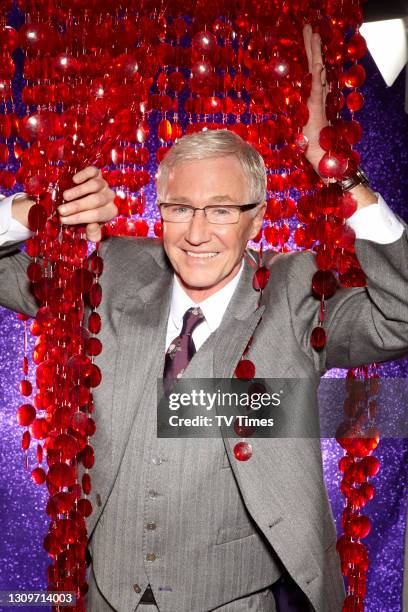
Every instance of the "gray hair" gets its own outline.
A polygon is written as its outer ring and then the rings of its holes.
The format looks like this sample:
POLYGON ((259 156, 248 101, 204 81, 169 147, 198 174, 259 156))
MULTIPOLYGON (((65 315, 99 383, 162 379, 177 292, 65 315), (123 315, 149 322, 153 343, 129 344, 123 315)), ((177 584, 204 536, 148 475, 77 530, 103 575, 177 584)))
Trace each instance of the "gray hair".
POLYGON ((231 131, 224 129, 216 129, 197 132, 184 136, 171 147, 159 165, 157 177, 157 192, 159 201, 163 199, 170 169, 182 162, 187 161, 205 159, 217 157, 235 156, 241 164, 244 173, 248 180, 249 186, 249 196, 252 202, 263 202, 266 198, 266 171, 264 161, 261 155, 238 135, 231 131))

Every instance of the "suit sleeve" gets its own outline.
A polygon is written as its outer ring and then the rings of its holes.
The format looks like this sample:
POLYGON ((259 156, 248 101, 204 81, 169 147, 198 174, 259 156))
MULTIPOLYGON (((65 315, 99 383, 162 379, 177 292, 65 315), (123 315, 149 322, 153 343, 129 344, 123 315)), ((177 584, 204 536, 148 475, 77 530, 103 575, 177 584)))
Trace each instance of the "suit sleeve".
POLYGON ((19 244, 11 244, 0 247, 0 305, 11 310, 25 314, 34 317, 38 309, 37 303, 30 291, 30 284, 26 274, 27 266, 32 260, 26 253, 19 250, 19 244))
MULTIPOLYGON (((30 284, 27 274, 27 268, 32 259, 24 252, 20 250, 21 243, 0 246, 0 305, 13 311, 25 314, 34 318, 39 307, 37 302, 30 290, 30 284)), ((101 257, 105 257, 109 245, 111 241, 109 239, 101 243, 100 250, 101 257)))
POLYGON ((315 368, 322 373, 334 367, 345 368, 356 367, 367 363, 388 361, 408 356, 408 225, 400 218, 404 228, 403 233, 399 239, 387 244, 381 244, 365 239, 356 239, 355 246, 356 254, 367 280, 367 287, 339 289, 334 296, 326 301, 325 319, 324 324, 328 338, 326 348, 319 352, 315 351, 310 344, 310 336, 313 329, 318 323, 319 301, 311 294, 311 279, 317 269, 314 256, 311 252, 294 254, 290 262, 286 286, 293 331, 301 348, 314 362, 315 368))

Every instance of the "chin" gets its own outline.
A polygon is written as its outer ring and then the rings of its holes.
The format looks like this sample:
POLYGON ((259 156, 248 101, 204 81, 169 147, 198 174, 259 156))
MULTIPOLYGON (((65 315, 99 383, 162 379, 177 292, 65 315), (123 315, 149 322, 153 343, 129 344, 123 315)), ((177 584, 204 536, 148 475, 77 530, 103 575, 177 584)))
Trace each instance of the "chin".
POLYGON ((192 288, 203 289, 210 288, 219 283, 221 279, 217 276, 213 275, 209 276, 198 272, 193 274, 191 272, 187 273, 183 270, 179 270, 179 276, 184 284, 192 288))

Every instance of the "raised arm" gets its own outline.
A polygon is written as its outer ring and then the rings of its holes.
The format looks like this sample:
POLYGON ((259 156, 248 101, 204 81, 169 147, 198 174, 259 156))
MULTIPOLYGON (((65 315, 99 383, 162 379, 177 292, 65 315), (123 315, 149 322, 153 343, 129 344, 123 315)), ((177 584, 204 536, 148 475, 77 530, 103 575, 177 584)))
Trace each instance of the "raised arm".
MULTIPOLYGON (((319 301, 313 297, 311 289, 312 276, 317 270, 314 255, 310 252, 289 254, 290 263, 286 286, 289 305, 292 318, 292 327, 300 347, 314 362, 315 368, 322 373, 333 367, 348 368, 376 361, 388 361, 408 355, 408 226, 389 209, 382 198, 367 185, 360 184, 349 190, 357 202, 357 211, 346 222, 355 231, 356 239, 355 248, 357 257, 366 275, 367 287, 338 290, 334 296, 325 302, 325 326, 328 338, 327 346, 320 352, 315 351, 310 344, 310 334, 318 322, 319 301)), ((326 113, 326 95, 330 85, 327 81, 319 33, 313 33, 311 25, 306 25, 303 31, 305 49, 312 78, 311 92, 308 101, 309 119, 302 131, 309 141, 305 155, 315 170, 319 172, 319 163, 325 152, 319 144, 320 131, 328 124, 326 113)))
MULTIPOLYGON (((303 133, 308 140, 308 144, 305 154, 306 159, 310 162, 316 172, 318 173, 319 163, 325 153, 319 142, 320 133, 323 128, 329 124, 326 115, 326 98, 330 85, 327 81, 321 45, 321 39, 319 33, 313 33, 312 26, 308 23, 303 30, 303 36, 309 71, 312 77, 311 92, 307 104, 309 112, 309 118, 307 123, 303 128, 303 133)), ((360 184, 351 189, 350 192, 356 200, 358 210, 377 202, 376 194, 367 186, 360 184)))
MULTIPOLYGON (((30 235, 28 228, 28 212, 33 202, 23 194, 15 198, 8 198, 0 203, 0 207, 10 206, 10 219, 3 219, 6 230, 0 233, 0 304, 12 310, 34 316, 38 308, 36 302, 29 289, 29 284, 26 274, 26 269, 31 260, 26 253, 19 251, 19 242, 30 235), (12 219, 17 222, 17 226, 12 226, 12 219), (18 242, 13 242, 18 234, 18 242), (26 235, 23 234, 26 227, 26 235)), ((76 174, 73 179, 76 186, 64 192, 65 203, 59 210, 61 221, 66 224, 87 224, 86 231, 88 240, 95 242, 101 240, 101 231, 100 224, 110 220, 117 215, 117 209, 113 201, 114 193, 102 177, 100 171, 94 167, 88 167, 76 174)))

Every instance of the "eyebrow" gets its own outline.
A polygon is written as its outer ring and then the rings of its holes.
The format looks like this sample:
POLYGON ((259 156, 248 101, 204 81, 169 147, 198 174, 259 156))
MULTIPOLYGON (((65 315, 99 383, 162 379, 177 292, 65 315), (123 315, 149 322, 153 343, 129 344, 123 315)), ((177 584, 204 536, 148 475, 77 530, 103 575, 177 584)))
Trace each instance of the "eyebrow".
MULTIPOLYGON (((228 195, 215 195, 208 199, 209 202, 223 202, 227 201, 235 203, 237 202, 230 196, 228 195)), ((171 202, 184 203, 192 203, 191 199, 187 197, 181 196, 173 196, 175 197, 170 197, 166 199, 166 202, 171 203, 171 202)))

